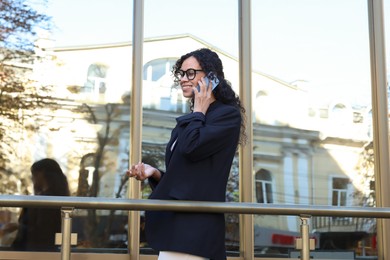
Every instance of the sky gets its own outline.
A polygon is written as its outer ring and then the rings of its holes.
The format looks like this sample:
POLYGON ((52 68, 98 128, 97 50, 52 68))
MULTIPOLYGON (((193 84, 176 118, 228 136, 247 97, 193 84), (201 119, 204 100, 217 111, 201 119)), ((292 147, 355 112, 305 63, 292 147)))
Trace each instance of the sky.
MULTIPOLYGON (((369 41, 368 43, 367 0, 252 0, 252 68, 287 82, 305 82, 315 94, 350 99, 354 102, 370 102, 369 41)), ((238 0, 145 0, 144 9, 144 38, 190 33, 238 58, 238 0)), ((56 46, 68 46, 90 44, 123 42, 132 40, 132 32, 133 0, 49 0, 48 14, 52 16, 56 27, 53 36, 56 46)), ((385 14, 390 14, 390 0, 385 0, 385 14)))

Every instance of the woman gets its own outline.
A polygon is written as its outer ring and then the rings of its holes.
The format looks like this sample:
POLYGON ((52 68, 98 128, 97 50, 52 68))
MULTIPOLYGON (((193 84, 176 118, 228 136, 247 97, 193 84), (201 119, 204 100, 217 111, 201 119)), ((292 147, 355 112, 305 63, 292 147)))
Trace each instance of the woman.
MULTIPOLYGON (((55 241, 55 233, 61 233, 61 212, 59 209, 43 208, 23 208, 20 217, 19 215, 18 231, 15 239, 12 245, 12 249, 17 250, 40 251, 51 251, 56 250, 55 241)), ((70 196, 67 178, 62 171, 58 163, 52 159, 47 158, 36 162, 31 167, 32 178, 34 191, 34 195, 51 196, 70 196)))
MULTIPOLYGON (((231 166, 238 144, 245 142, 245 111, 239 99, 225 78, 222 63, 216 52, 203 48, 184 55, 177 61, 173 68, 176 83, 180 85, 183 92, 183 96, 190 99, 191 113, 177 118, 177 126, 172 130, 171 138, 167 145, 165 160, 166 168, 165 172, 142 162, 132 166, 126 173, 140 181, 148 179, 153 189, 150 199, 175 200, 211 201, 225 201, 226 187, 231 166), (219 80, 217 87, 212 91, 212 80, 206 85, 205 76, 212 72, 219 80)), ((159 252, 159 260, 168 259, 208 259, 219 260, 226 259, 225 248, 225 223, 223 214, 170 212, 166 211, 146 211, 145 224, 146 239, 150 246, 159 252)))

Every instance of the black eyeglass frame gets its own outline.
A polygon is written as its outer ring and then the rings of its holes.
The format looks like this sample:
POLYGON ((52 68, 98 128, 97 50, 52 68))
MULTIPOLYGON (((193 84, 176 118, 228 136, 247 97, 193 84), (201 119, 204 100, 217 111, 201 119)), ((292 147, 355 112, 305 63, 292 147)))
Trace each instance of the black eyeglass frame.
POLYGON ((180 79, 184 77, 185 74, 188 80, 193 80, 196 76, 197 72, 200 72, 204 70, 198 70, 190 68, 185 71, 181 70, 178 70, 176 73, 176 77, 178 77, 180 79), (190 72, 193 71, 193 77, 190 78, 188 74, 188 72, 190 72))

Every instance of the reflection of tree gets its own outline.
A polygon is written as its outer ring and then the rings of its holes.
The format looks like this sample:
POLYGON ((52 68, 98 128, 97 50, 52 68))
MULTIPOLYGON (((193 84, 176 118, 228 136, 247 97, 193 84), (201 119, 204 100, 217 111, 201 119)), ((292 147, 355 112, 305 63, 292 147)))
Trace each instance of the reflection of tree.
POLYGON ((375 191, 374 186, 375 181, 374 168, 374 157, 373 142, 369 142, 371 143, 366 144, 362 152, 361 152, 359 160, 357 164, 356 168, 358 172, 358 176, 357 180, 361 188, 355 193, 355 197, 360 198, 363 206, 369 206, 374 207, 376 204, 375 191))
MULTIPOLYGON (((94 152, 85 155, 80 163, 78 196, 89 196, 94 197, 98 196, 101 178, 105 174, 104 170, 107 163, 106 158, 107 151, 112 147, 116 147, 119 139, 119 133, 124 128, 128 128, 128 121, 121 122, 120 117, 123 113, 123 108, 118 104, 92 105, 83 104, 77 111, 85 114, 85 117, 90 124, 97 126, 102 126, 101 130, 97 132, 97 146, 94 152), (92 174, 92 182, 88 183, 89 174, 92 174)), ((116 210, 111 210, 105 223, 103 233, 99 226, 101 226, 102 216, 97 215, 96 210, 88 210, 87 220, 85 223, 85 231, 86 239, 91 242, 92 247, 100 247, 109 246, 109 240, 116 223, 118 219, 122 219, 120 215, 115 215, 116 210)), ((165 144, 157 145, 154 143, 142 143, 142 162, 164 169, 165 144)), ((120 198, 124 196, 128 182, 128 178, 123 172, 120 178, 120 183, 115 193, 115 198, 120 198)), ((143 198, 147 198, 151 191, 147 182, 141 182, 142 188, 143 198)))
POLYGON ((16 183, 23 179, 13 163, 12 168, 7 165, 14 159, 21 159, 16 146, 20 143, 29 131, 36 132, 39 126, 38 122, 42 119, 40 115, 43 109, 49 109, 58 107, 50 94, 50 87, 41 85, 32 78, 32 65, 41 59, 35 51, 36 32, 38 28, 49 29, 50 21, 49 17, 38 12, 34 7, 27 4, 28 1, 22 0, 18 1, 8 0, 0 0, 0 180, 2 188, 0 192, 9 193, 15 193, 17 189, 16 183), (18 176, 13 179, 14 175, 18 176))
MULTIPOLYGON (((143 162, 157 168, 164 170, 165 168, 165 144, 163 145, 159 145, 147 143, 143 143, 142 146, 142 158, 143 162)), ((148 198, 151 192, 151 190, 149 186, 147 181, 141 183, 142 197, 143 198, 148 198)))
POLYGON ((238 202, 239 200, 239 165, 238 156, 235 156, 232 163, 231 171, 229 177, 227 186, 226 201, 231 202, 238 202))
MULTIPOLYGON (((165 145, 157 145, 153 144, 149 145, 147 144, 143 144, 142 158, 142 162, 153 166, 162 169, 164 162, 164 157, 165 145)), ((125 191, 128 183, 128 178, 126 174, 121 174, 121 181, 117 191, 116 190, 115 198, 121 198, 123 195, 123 191, 125 191)), ((104 240, 107 241, 109 238, 110 233, 115 217, 115 210, 111 210, 104 234, 105 236, 104 240)), ((147 182, 147 181, 141 183, 141 187, 142 193, 143 198, 147 198, 150 194, 151 190, 147 182)))
POLYGON ((88 168, 93 165, 94 165, 94 161, 95 153, 88 153, 82 157, 80 164, 79 176, 77 188, 77 196, 88 196, 90 187, 88 182, 89 172, 88 168))
MULTIPOLYGON (((236 246, 239 244, 239 215, 232 213, 225 213, 226 229, 226 241, 228 250, 237 250, 236 246), (230 246, 234 246, 231 249, 230 246)), ((227 202, 239 202, 239 163, 238 156, 235 156, 232 164, 231 171, 229 177, 227 186, 226 199, 227 202)))
MULTIPOLYGON (((79 184, 82 184, 78 191, 78 196, 84 196, 97 197, 98 195, 101 177, 105 172, 101 172, 102 166, 106 163, 104 159, 105 149, 111 142, 116 142, 118 138, 118 133, 121 129, 120 127, 114 128, 113 125, 115 119, 121 114, 117 104, 110 103, 100 106, 92 106, 84 103, 79 109, 79 112, 85 112, 88 122, 94 125, 103 125, 102 129, 96 133, 97 135, 97 147, 95 152, 89 154, 83 159, 91 161, 89 163, 93 165, 92 178, 91 186, 88 185, 89 171, 83 167, 80 167, 79 184)), ((99 220, 95 210, 88 210, 88 220, 86 224, 87 237, 95 247, 102 247, 108 237, 108 234, 102 237, 99 233, 98 224, 99 226, 99 220)), ((88 162, 82 161, 81 166, 88 162)))
MULTIPOLYGON (((118 104, 109 103, 102 106, 93 107, 87 104, 83 104, 80 111, 85 113, 90 124, 96 125, 101 125, 103 126, 101 130, 96 132, 97 142, 97 147, 94 153, 89 154, 88 159, 92 161, 93 165, 92 180, 90 187, 88 187, 88 191, 84 190, 78 194, 81 196, 87 196, 94 197, 98 196, 100 179, 102 175, 101 170, 104 162, 104 158, 105 149, 110 142, 116 141, 120 128, 114 128, 114 131, 112 131, 113 126, 112 125, 114 121, 119 115, 118 104)), ((81 175, 85 177, 84 178, 88 177, 86 173, 81 175)), ((81 180, 82 184, 87 180, 81 180)))
MULTIPOLYGON (((372 207, 376 207, 375 187, 374 162, 374 158, 373 141, 365 145, 361 154, 358 162, 356 168, 358 172, 357 181, 361 188, 355 192, 354 196, 360 200, 362 206, 372 207)), ((376 233, 376 219, 368 218, 363 218, 359 223, 359 227, 357 226, 360 230, 367 230, 371 233, 376 233)))

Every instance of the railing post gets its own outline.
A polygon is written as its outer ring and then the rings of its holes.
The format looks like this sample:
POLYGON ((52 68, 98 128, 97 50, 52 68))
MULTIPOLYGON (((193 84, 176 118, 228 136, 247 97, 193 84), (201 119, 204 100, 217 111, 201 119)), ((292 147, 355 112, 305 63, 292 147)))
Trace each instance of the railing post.
POLYGON ((71 239, 72 219, 72 215, 74 208, 61 208, 62 218, 62 234, 61 255, 61 260, 70 260, 71 243, 71 239))
POLYGON ((300 216, 301 222, 301 227, 300 225, 302 242, 301 253, 301 259, 304 260, 309 260, 310 258, 310 246, 309 227, 309 222, 310 216, 306 215, 302 215, 300 216))

